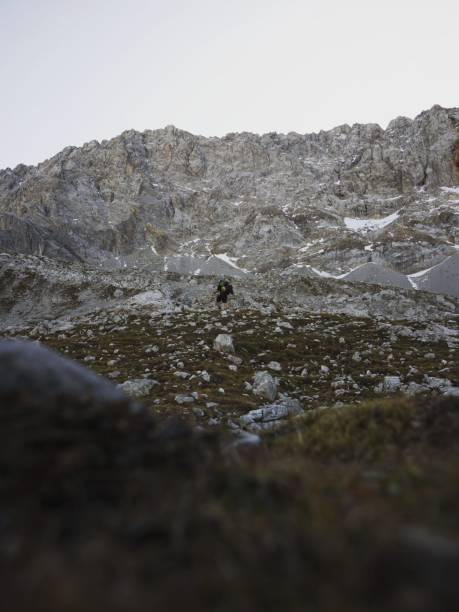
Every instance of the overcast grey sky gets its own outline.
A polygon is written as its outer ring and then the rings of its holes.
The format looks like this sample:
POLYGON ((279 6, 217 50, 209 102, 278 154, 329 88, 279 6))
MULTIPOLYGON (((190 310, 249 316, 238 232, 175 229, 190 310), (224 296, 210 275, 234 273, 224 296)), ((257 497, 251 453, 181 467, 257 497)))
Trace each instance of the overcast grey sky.
POLYGON ((90 140, 110 138, 127 129, 155 129, 171 124, 197 134, 220 136, 232 131, 311 133, 345 123, 376 122, 385 127, 390 119, 402 114, 412 117, 435 104, 459 107, 459 78, 457 70, 457 48, 459 21, 459 0, 162 0, 0 0, 0 52, 2 70, 0 104, 0 168, 42 161, 68 145, 80 145, 90 140))

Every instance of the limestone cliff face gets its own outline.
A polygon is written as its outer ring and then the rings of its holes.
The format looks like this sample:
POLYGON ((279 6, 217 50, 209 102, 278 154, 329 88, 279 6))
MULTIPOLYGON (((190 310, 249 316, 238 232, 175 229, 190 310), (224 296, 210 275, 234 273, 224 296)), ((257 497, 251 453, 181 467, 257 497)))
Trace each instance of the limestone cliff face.
POLYGON ((399 116, 384 130, 376 124, 344 126, 316 134, 229 134, 222 138, 203 138, 171 127, 140 133, 131 130, 109 141, 87 143, 81 148, 70 147, 34 168, 24 166, 0 171, 0 251, 44 255, 60 260, 79 261, 111 267, 144 267, 167 270, 167 258, 203 260, 213 254, 225 254, 235 266, 250 270, 283 269, 310 265, 339 274, 370 260, 409 273, 436 263, 455 252, 459 174, 459 109, 446 109, 436 106, 412 120, 399 116), (383 222, 395 213, 394 222, 383 222))

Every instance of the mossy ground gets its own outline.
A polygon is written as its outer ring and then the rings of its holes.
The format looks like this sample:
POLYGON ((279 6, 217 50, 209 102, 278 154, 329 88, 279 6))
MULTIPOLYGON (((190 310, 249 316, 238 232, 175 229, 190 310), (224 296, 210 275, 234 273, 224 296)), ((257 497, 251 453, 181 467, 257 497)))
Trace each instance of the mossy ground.
MULTIPOLYGON (((407 323, 399 322, 393 327, 368 318, 355 318, 344 315, 303 313, 266 315, 254 310, 229 310, 224 317, 217 311, 193 311, 164 316, 130 315, 118 322, 106 325, 78 327, 66 335, 56 334, 43 339, 46 344, 83 363, 101 375, 110 376, 116 372, 115 382, 144 377, 152 378, 159 383, 144 401, 156 414, 178 415, 205 423, 210 417, 225 420, 235 418, 260 404, 260 400, 245 389, 244 382, 252 382, 256 371, 267 369, 271 360, 280 363, 282 370, 270 372, 279 378, 279 390, 299 399, 307 409, 338 402, 353 403, 376 397, 375 387, 387 375, 395 375, 420 383, 425 375, 447 378, 454 384, 459 383, 459 368, 455 349, 449 348, 445 340, 424 342, 418 338, 394 333, 396 327, 407 323), (235 371, 227 357, 213 350, 213 342, 218 333, 229 333, 233 336, 236 354, 242 361, 235 371), (199 396, 192 406, 179 406, 174 399, 176 395, 197 392, 199 396), (191 376, 184 380, 173 375, 178 371, 186 372, 191 376), (207 384, 198 373, 204 370, 211 376, 207 384), (289 323, 292 328, 278 327, 279 321, 289 323), (338 378, 342 379, 338 389, 332 383, 338 378), (209 401, 218 405, 212 408, 205 407, 209 401), (321 365, 330 369, 328 373, 321 372, 321 365)), ((408 324, 413 331, 421 331, 424 326, 420 324, 408 324)))

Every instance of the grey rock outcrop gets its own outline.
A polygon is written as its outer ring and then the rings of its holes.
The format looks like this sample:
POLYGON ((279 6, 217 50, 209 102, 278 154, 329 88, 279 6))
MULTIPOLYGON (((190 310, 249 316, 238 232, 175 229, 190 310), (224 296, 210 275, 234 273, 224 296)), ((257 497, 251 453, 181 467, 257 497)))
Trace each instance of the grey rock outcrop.
MULTIPOLYGON (((459 181, 459 110, 436 106, 413 119, 397 118, 384 130, 375 124, 344 126, 314 134, 229 134, 222 138, 203 138, 171 127, 140 133, 131 130, 109 141, 93 141, 80 148, 69 147, 36 167, 21 166, 0 171, 0 251, 35 255, 111 269, 146 269, 150 272, 166 271, 182 274, 210 274, 244 276, 246 271, 301 270, 307 275, 307 267, 337 276, 370 261, 401 273, 413 273, 434 266, 453 254, 457 241, 457 217, 455 213, 459 181)), ((445 291, 443 282, 426 289, 445 291)))
POLYGON ((246 414, 241 416, 239 420, 241 425, 252 431, 256 431, 277 428, 279 425, 279 421, 283 420, 289 417, 301 414, 303 410, 299 401, 291 398, 284 397, 273 403, 267 404, 257 409, 251 411, 246 414))

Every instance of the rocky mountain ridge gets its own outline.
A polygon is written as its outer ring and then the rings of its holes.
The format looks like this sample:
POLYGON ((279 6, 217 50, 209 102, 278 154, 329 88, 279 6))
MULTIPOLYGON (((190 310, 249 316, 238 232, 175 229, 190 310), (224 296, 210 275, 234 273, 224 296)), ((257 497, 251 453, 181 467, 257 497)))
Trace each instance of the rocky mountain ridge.
MULTIPOLYGON (((375 124, 344 126, 316 134, 229 134, 222 138, 198 137, 170 126, 162 130, 139 132, 129 131, 109 141, 89 143, 80 148, 68 147, 51 159, 33 167, 20 166, 0 171, 0 251, 45 256, 58 260, 85 263, 93 267, 143 269, 149 272, 170 271, 189 274, 262 273, 271 270, 287 273, 342 275, 370 262, 403 274, 415 274, 438 264, 456 253, 459 192, 459 109, 446 109, 436 106, 412 120, 398 117, 384 130, 375 124)), ((455 293, 455 279, 445 291, 455 293)))

